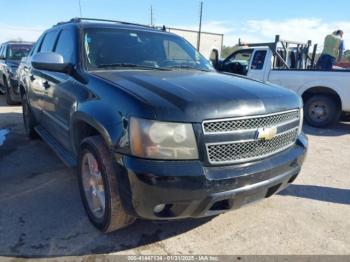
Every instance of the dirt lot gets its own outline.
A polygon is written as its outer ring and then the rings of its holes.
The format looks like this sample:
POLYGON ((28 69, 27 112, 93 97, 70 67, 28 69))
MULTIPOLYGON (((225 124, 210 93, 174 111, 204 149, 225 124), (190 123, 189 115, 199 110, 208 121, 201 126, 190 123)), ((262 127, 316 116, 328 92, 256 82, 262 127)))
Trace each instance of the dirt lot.
POLYGON ((250 206, 209 219, 157 223, 146 221, 137 221, 132 227, 107 235, 101 234, 91 226, 84 212, 80 199, 74 170, 66 168, 41 140, 31 141, 25 137, 22 122, 21 108, 5 106, 4 97, 0 95, 0 131, 6 128, 10 130, 2 146, 0 142, 0 256, 49 257, 114 253, 123 254, 350 254, 350 123, 341 123, 332 129, 321 130, 305 127, 310 143, 309 153, 301 175, 290 187, 278 195, 250 206))

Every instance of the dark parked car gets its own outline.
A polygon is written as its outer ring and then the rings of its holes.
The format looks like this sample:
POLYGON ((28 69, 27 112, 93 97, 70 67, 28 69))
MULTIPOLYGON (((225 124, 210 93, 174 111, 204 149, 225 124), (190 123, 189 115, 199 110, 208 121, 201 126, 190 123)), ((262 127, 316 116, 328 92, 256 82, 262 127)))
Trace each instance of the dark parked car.
POLYGON ((235 209, 253 201, 269 197, 292 183, 299 173, 307 148, 307 140, 302 131, 302 101, 295 93, 286 89, 228 74, 217 73, 206 60, 183 38, 160 29, 122 22, 96 21, 89 19, 73 19, 68 22, 58 24, 43 33, 24 63, 27 68, 26 74, 20 84, 26 133, 33 139, 38 133, 69 166, 77 166, 79 186, 83 203, 89 218, 96 227, 106 232, 126 226, 138 218, 161 220, 209 216, 235 209))
POLYGON ((12 105, 20 102, 21 101, 17 84, 17 70, 20 60, 27 55, 32 47, 32 43, 12 41, 1 44, 0 49, 0 91, 7 96, 6 97, 7 104, 12 105))

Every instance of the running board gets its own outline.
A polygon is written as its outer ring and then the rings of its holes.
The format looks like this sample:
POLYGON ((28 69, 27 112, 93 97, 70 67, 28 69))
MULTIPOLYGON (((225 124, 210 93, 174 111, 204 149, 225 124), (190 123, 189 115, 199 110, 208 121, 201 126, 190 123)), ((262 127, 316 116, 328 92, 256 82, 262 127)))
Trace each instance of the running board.
POLYGON ((61 146, 59 142, 42 127, 38 126, 34 128, 37 133, 56 154, 64 163, 66 165, 71 168, 76 167, 77 164, 74 156, 64 148, 61 146))

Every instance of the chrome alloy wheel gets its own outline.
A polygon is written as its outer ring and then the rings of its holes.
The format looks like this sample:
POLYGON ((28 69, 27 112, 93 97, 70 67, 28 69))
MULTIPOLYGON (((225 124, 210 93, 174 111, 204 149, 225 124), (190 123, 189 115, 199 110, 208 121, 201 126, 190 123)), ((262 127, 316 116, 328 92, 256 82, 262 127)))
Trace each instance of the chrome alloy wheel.
POLYGON ((87 152, 83 157, 82 162, 82 182, 87 202, 91 211, 95 217, 99 219, 103 217, 105 213, 106 202, 104 182, 96 159, 92 153, 87 152))

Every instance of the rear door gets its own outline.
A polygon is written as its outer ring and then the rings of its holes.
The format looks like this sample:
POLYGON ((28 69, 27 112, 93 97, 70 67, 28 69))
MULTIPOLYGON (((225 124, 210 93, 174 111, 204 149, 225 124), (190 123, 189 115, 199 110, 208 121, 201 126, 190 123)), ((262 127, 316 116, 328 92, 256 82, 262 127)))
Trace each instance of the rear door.
MULTIPOLYGON (((74 109, 74 106, 77 100, 77 81, 71 76, 64 73, 46 71, 42 77, 43 79, 43 86, 46 92, 45 99, 45 105, 43 113, 43 118, 45 122, 45 127, 49 133, 67 149, 71 151, 70 134, 69 130, 70 120, 70 116, 74 109)), ((58 35, 58 39, 52 51, 63 56, 64 63, 70 63, 75 65, 77 60, 77 41, 75 32, 73 28, 67 28, 60 31, 58 35)))

